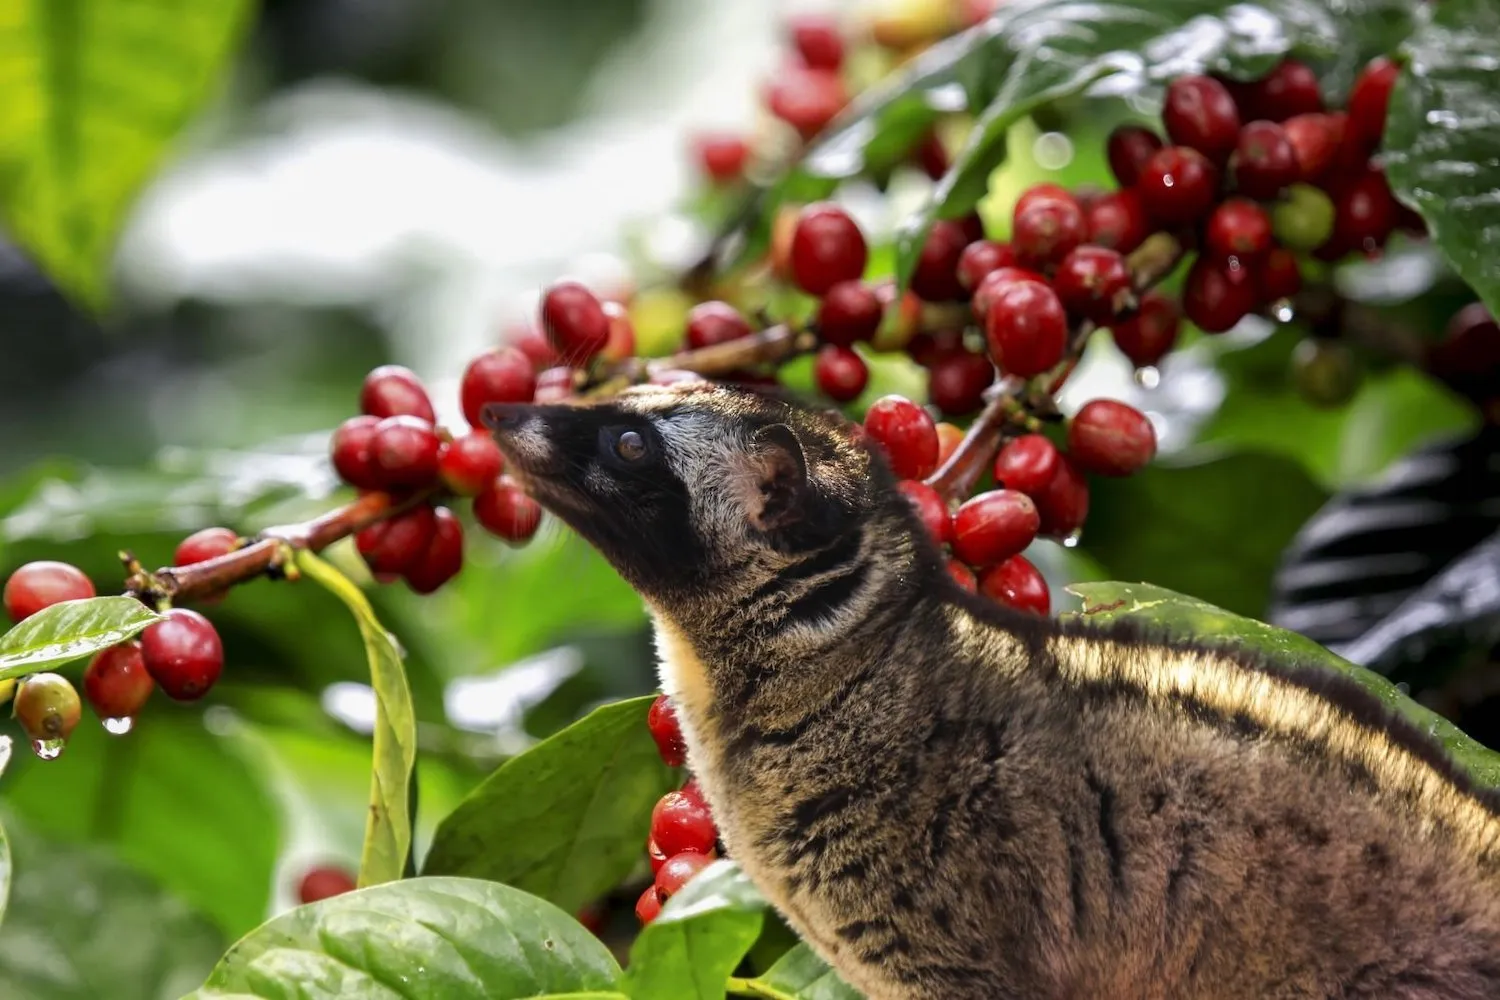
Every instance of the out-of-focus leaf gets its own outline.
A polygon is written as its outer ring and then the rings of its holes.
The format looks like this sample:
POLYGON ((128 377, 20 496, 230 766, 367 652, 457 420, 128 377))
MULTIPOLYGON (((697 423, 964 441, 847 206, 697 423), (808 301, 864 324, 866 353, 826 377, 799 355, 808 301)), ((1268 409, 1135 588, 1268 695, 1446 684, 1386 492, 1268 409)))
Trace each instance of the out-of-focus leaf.
POLYGON ((618 884, 640 860, 645 829, 656 801, 676 785, 677 772, 663 764, 645 723, 652 696, 607 705, 502 765, 440 824, 423 867, 424 874, 475 876, 514 885, 573 912, 618 884))
POLYGON ((762 923, 766 903, 735 863, 721 859, 692 878, 665 906, 658 918, 644 928, 632 947, 623 989, 634 1000, 723 1000, 727 980, 756 939, 762 923))
POLYGON ((754 981, 758 987, 767 991, 767 995, 792 997, 798 1000, 861 1000, 862 995, 847 984, 805 944, 799 944, 786 953, 771 969, 754 981))
POLYGON ((0 680, 18 677, 55 665, 77 660, 129 639, 162 618, 138 600, 120 595, 67 601, 52 605, 29 617, 0 637, 0 680))
POLYGON ((516 889, 490 882, 457 878, 419 878, 363 889, 295 909, 274 919, 234 945, 215 968, 204 986, 183 1000, 223 1000, 226 996, 310 1000, 358 997, 367 1000, 514 1000, 552 994, 610 993, 617 984, 620 969, 603 944, 562 910, 516 889))

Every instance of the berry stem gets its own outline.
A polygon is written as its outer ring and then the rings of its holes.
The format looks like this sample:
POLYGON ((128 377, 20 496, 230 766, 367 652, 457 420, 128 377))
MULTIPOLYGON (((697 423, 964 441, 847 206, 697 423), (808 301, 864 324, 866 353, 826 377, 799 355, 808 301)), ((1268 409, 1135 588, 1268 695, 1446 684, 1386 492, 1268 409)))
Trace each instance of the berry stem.
POLYGON ((819 338, 811 332, 779 324, 740 338, 655 359, 631 358, 606 369, 589 390, 589 395, 608 395, 630 385, 647 381, 654 374, 669 371, 688 371, 710 378, 722 376, 753 366, 778 362, 816 350, 819 338))
POLYGON ((1329 284, 1314 284, 1303 288, 1292 299, 1292 310, 1295 317, 1316 333, 1335 334, 1384 358, 1421 368, 1425 357, 1426 339, 1418 332, 1394 320, 1374 307, 1346 299, 1329 284))

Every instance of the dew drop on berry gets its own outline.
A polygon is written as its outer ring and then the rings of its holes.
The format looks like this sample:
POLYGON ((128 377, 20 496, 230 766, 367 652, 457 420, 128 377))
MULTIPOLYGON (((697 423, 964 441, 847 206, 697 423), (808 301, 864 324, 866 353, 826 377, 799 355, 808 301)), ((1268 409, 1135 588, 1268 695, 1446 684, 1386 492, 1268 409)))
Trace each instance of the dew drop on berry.
POLYGON ((132 731, 135 721, 134 717, 121 717, 117 718, 110 718, 103 720, 103 728, 112 735, 125 735, 132 731))
POLYGON ((48 761, 57 759, 62 753, 65 747, 65 741, 61 739, 53 739, 37 740, 33 739, 30 744, 35 755, 41 760, 48 761))

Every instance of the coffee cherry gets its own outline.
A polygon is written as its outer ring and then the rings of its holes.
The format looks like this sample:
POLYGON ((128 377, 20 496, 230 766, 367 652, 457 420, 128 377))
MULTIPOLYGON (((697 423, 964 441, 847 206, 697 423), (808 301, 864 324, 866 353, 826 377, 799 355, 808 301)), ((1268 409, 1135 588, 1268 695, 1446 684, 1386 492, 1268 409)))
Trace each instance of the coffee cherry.
POLYGON ((1089 506, 1089 490, 1084 476, 1068 455, 1061 455, 1057 473, 1045 489, 1033 498, 1041 521, 1040 533, 1050 537, 1065 538, 1081 527, 1087 518, 1089 506))
POLYGON ((1153 290, 1142 295, 1137 312, 1129 318, 1115 322, 1111 331, 1116 344, 1124 355, 1138 368, 1156 365, 1174 346, 1179 332, 1180 312, 1176 300, 1153 290))
POLYGON ((503 467, 503 456, 494 438, 485 430, 474 430, 451 441, 441 450, 439 462, 439 475, 446 487, 461 496, 476 496, 499 475, 503 467))
POLYGON ((1082 407, 1068 424, 1068 453, 1079 467, 1088 472, 1106 476, 1127 476, 1144 467, 1155 455, 1157 443, 1154 427, 1146 416, 1128 404, 1109 399, 1095 399, 1082 407))
POLYGON ((1055 445, 1044 435, 1031 433, 1008 440, 996 456, 993 471, 996 484, 1034 498, 1044 492, 1056 475, 1061 457, 1055 445))
POLYGON ((913 338, 908 345, 907 352, 914 362, 929 369, 941 360, 964 353, 964 332, 960 329, 950 328, 932 331, 925 331, 913 338))
POLYGON ((693 851, 685 851, 672 856, 664 863, 656 874, 655 887, 663 897, 670 899, 674 895, 694 876, 712 863, 713 859, 706 854, 693 851))
POLYGON ((383 485, 417 487, 428 485, 437 477, 441 442, 431 424, 413 416, 396 416, 382 419, 375 427, 370 447, 372 463, 379 474, 383 485))
POLYGON ((531 364, 533 370, 538 370, 557 364, 559 360, 544 331, 536 323, 527 322, 511 326, 505 336, 505 340, 508 345, 524 354, 531 364))
POLYGON ((1136 184, 1146 163, 1164 144, 1160 136, 1149 129, 1138 125, 1120 125, 1109 134, 1107 141, 1107 158, 1112 173, 1122 188, 1131 188, 1136 184))
POLYGON ((1428 346, 1423 364, 1430 373, 1464 394, 1483 402, 1493 396, 1500 368, 1500 325, 1482 302, 1474 302, 1461 309, 1451 317, 1440 340, 1428 346))
POLYGON ((814 370, 816 382, 823 393, 838 402, 849 402, 859 396, 868 382, 869 375, 868 368, 862 358, 850 349, 829 344, 821 348, 816 355, 814 370))
POLYGON ((352 892, 358 887, 354 877, 344 869, 328 866, 318 866, 307 871, 299 881, 297 892, 299 901, 304 905, 352 892))
POLYGON ((684 783, 679 790, 683 794, 698 801, 707 805, 707 800, 702 791, 701 784, 696 777, 689 777, 684 783))
POLYGON ((1017 555, 984 572, 979 581, 980 592, 994 600, 1016 610, 1044 615, 1050 611, 1050 594, 1045 580, 1033 564, 1022 556, 1017 555))
POLYGON ((971 567, 980 567, 994 565, 1025 549, 1036 536, 1040 526, 1039 514, 1031 498, 1014 489, 999 489, 978 494, 959 506, 953 516, 953 537, 952 546, 955 556, 971 567))
POLYGON ((1206 214, 1215 201, 1219 180, 1218 169, 1199 152, 1190 148, 1173 146, 1159 151, 1145 165, 1137 188, 1150 217, 1163 226, 1180 226, 1194 222, 1206 214))
POLYGON ((967 244, 960 255, 957 268, 957 277, 963 288, 970 291, 976 289, 986 276, 999 268, 1014 265, 1017 257, 1012 245, 984 239, 967 244))
POLYGON ((1334 200, 1335 211, 1332 241, 1338 246, 1367 251, 1372 251, 1382 247, 1395 227, 1397 204, 1382 171, 1368 171, 1347 185, 1334 200))
POLYGON ((672 703, 666 694, 661 694, 654 700, 648 711, 647 725, 663 762, 672 767, 680 767, 686 762, 686 744, 672 703))
POLYGON ((1206 333, 1221 333, 1233 329, 1256 305, 1256 291, 1254 281, 1249 270, 1235 262, 1219 262, 1200 255, 1189 270, 1182 295, 1182 307, 1187 318, 1206 333))
POLYGON ((975 317, 983 324, 997 295, 1012 283, 1019 281, 1031 281, 1046 284, 1046 278, 1038 272, 1023 268, 1011 266, 1002 266, 984 276, 974 293, 971 305, 975 317))
POLYGON ((559 366, 542 371, 537 374, 534 401, 540 404, 555 403, 573 396, 576 388, 576 376, 574 368, 559 366))
POLYGON ((1349 93, 1347 128, 1350 135, 1367 156, 1378 147, 1384 132, 1390 95, 1401 68, 1391 59, 1381 56, 1368 63, 1354 83, 1349 93))
POLYGON ((408 368, 397 365, 384 365, 371 370, 364 379, 360 399, 362 413, 380 418, 401 415, 412 415, 433 424, 437 420, 426 389, 418 377, 408 368))
POLYGON ((644 889, 635 906, 635 915, 642 926, 650 925, 660 914, 663 904, 659 891, 654 883, 644 889))
POLYGON ((355 537, 356 547, 373 573, 377 575, 399 575, 424 558, 432 543, 436 530, 436 522, 432 507, 424 504, 362 529, 355 537))
POLYGON ((653 840, 648 839, 647 846, 647 850, 648 858, 653 876, 658 872, 667 859, 653 840))
POLYGON ((844 281, 832 286, 823 297, 817 315, 818 330, 824 342, 848 348, 857 342, 871 340, 879 327, 885 310, 874 288, 859 281, 844 281))
POLYGON ((907 479, 898 482, 897 487, 912 505, 930 536, 939 544, 950 542, 952 538, 952 520, 946 505, 936 490, 920 481, 907 479))
POLYGON ((1256 116, 1275 122, 1281 122, 1300 114, 1320 112, 1325 108, 1316 74, 1309 66, 1295 60, 1288 59, 1283 61, 1250 88, 1250 109, 1256 116))
POLYGON ((837 23, 831 17, 815 14, 804 14, 791 19, 788 26, 793 46, 805 65, 813 68, 837 71, 841 67, 844 57, 844 42, 837 23))
POLYGON ((686 324, 686 343, 689 348, 698 349, 738 339, 752 334, 751 325, 737 309, 727 303, 717 300, 698 303, 688 313, 686 324))
POLYGON ((125 719, 133 718, 140 712, 153 690, 155 685, 146 668, 140 642, 132 640, 107 648, 94 655, 85 670, 83 677, 84 694, 97 716, 102 720, 125 719))
POLYGON ((486 352, 473 359, 463 373, 460 390, 461 404, 465 418, 473 428, 482 428, 484 424, 482 418, 483 408, 490 403, 532 402, 536 386, 535 368, 531 359, 517 347, 505 347, 486 352))
POLYGON ((929 302, 944 302, 961 300, 967 297, 967 290, 958 277, 958 265, 963 252, 969 241, 960 223, 955 220, 940 219, 935 221, 920 252, 910 279, 910 288, 922 299, 929 302))
POLYGON ((978 584, 974 572, 957 559, 949 559, 947 565, 949 575, 957 585, 972 594, 978 592, 978 584))
POLYGON ((1275 197, 1284 189, 1300 179, 1301 171, 1295 151, 1282 126, 1269 121, 1255 121, 1248 124, 1240 131, 1232 162, 1235 185, 1240 192, 1249 198, 1267 200, 1275 197))
POLYGON ((81 717, 81 702, 77 692, 67 679, 57 673, 45 672, 30 675, 21 682, 14 696, 13 710, 14 716, 28 737, 35 742, 67 741, 81 717))
POLYGON ((1140 195, 1133 188, 1104 194, 1086 209, 1087 239, 1089 243, 1115 250, 1122 254, 1131 252, 1141 245, 1150 234, 1150 220, 1140 195))
POLYGON ((989 350, 997 365, 1008 374, 1029 378, 1049 370, 1060 362, 1066 348, 1068 332, 1067 316, 1056 293, 1044 283, 1026 281, 1013 283, 1000 291, 988 312, 985 329, 989 350))
POLYGON ((495 536, 513 544, 524 544, 534 536, 540 524, 542 513, 541 506, 512 481, 503 477, 493 480, 487 488, 476 496, 473 502, 473 513, 479 524, 495 536))
POLYGON ((1298 343, 1292 355, 1292 377, 1300 395, 1312 405, 1323 408, 1331 408, 1344 405, 1352 399, 1359 388, 1361 372, 1353 354, 1344 343, 1319 337, 1308 337, 1298 343))
POLYGON ((333 433, 330 449, 333 465, 340 478, 350 485, 360 489, 376 489, 385 485, 384 474, 374 465, 372 447, 375 428, 380 424, 380 418, 364 415, 346 419, 333 433))
POLYGON ((1197 150, 1213 162, 1223 164, 1235 149, 1241 122, 1238 109, 1227 88, 1219 81, 1207 76, 1190 75, 1176 78, 1168 85, 1162 116, 1163 123, 1169 138, 1176 144, 1197 150))
POLYGON ((848 92, 839 74, 830 70, 799 66, 790 66, 782 69, 767 91, 766 102, 771 113, 794 128, 804 141, 811 139, 824 129, 847 105, 849 98, 848 92))
POLYGON ((228 554, 238 548, 239 540, 237 533, 227 527, 211 527, 197 531, 180 542, 175 551, 173 562, 174 566, 185 566, 202 562, 228 554))
POLYGON ((633 323, 628 312, 624 306, 614 301, 605 301, 600 305, 608 320, 609 326, 609 336, 605 346, 597 357, 610 362, 619 362, 634 356, 636 352, 636 337, 633 323))
POLYGON ((1278 247, 1271 250, 1255 269, 1258 297, 1264 302, 1274 302, 1292 297, 1300 290, 1302 283, 1300 267, 1294 254, 1284 248, 1278 247))
POLYGON ((1272 210, 1272 226, 1275 239, 1290 250, 1310 251, 1324 244, 1333 233, 1336 211, 1334 203, 1327 194, 1312 185, 1298 183, 1288 188, 1284 197, 1272 210))
POLYGON ((1013 220, 1036 203, 1052 200, 1076 200, 1070 190, 1060 185, 1049 182, 1041 182, 1031 186, 1019 196, 1013 208, 1013 220))
POLYGON ((742 177, 750 156, 750 146, 742 136, 722 134, 708 134, 697 137, 694 144, 694 150, 701 169, 713 183, 723 185, 737 180, 742 177))
POLYGON ((982 404, 984 391, 993 383, 995 376, 994 366, 985 355, 962 351, 936 361, 929 369, 928 396, 932 403, 946 416, 965 416, 978 410, 982 404))
POLYGON ((1084 245, 1073 250, 1058 266, 1052 286, 1058 298, 1069 314, 1102 325, 1108 325, 1118 311, 1130 303, 1133 298, 1131 274, 1123 257, 1118 251, 1098 246, 1084 245))
POLYGON ((795 283, 804 291, 812 295, 823 296, 836 283, 861 278, 868 260, 868 250, 863 235, 856 224, 842 208, 830 203, 815 203, 804 208, 797 219, 790 246, 790 266, 795 283))
POLYGON ((937 469, 939 444, 934 421, 924 408, 900 396, 888 395, 876 401, 867 411, 864 426, 868 434, 882 447, 896 476, 902 479, 924 479, 937 469))
POLYGON ((30 562, 17 569, 6 582, 3 593, 3 600, 7 613, 13 622, 19 622, 44 609, 58 603, 97 596, 92 583, 82 571, 72 565, 56 561, 44 560, 30 562))
POLYGON ((661 798, 653 809, 651 824, 651 838, 668 858, 684 851, 694 851, 706 854, 715 848, 718 832, 709 809, 702 800, 679 792, 668 792, 661 798))
POLYGON ((1221 203, 1212 213, 1205 228, 1205 241, 1208 251, 1220 259, 1235 257, 1246 263, 1269 251, 1273 241, 1271 219, 1259 205, 1245 198, 1233 197, 1221 203))
POLYGON ((222 672, 224 657, 221 639, 211 622, 198 612, 184 608, 171 608, 164 612, 165 620, 147 627, 140 635, 141 652, 147 672, 168 697, 181 702, 191 702, 202 698, 216 682, 222 672))
POLYGON ((1056 263, 1084 241, 1087 236, 1087 226, 1083 212, 1076 199, 1066 194, 1032 200, 1022 209, 1019 203, 1013 222, 1012 243, 1020 260, 1028 266, 1037 267, 1056 263))
POLYGON ((562 281, 548 288, 541 301, 540 314, 541 322, 550 342, 562 358, 575 362, 584 362, 595 356, 608 344, 610 335, 609 321, 600 301, 587 287, 576 281, 562 281))
POLYGON ((1342 139, 1344 128, 1344 116, 1332 114, 1310 113, 1292 117, 1283 122, 1283 131, 1293 150, 1299 173, 1299 181, 1314 183, 1321 179, 1332 163, 1342 139))
POLYGON ((939 449, 938 466, 941 467, 951 456, 961 443, 965 436, 965 430, 951 423, 945 422, 939 422, 936 426, 939 443, 939 449))
POLYGON ((463 532, 461 523, 448 508, 439 506, 433 509, 435 528, 431 542, 425 554, 405 569, 403 575, 410 589, 417 594, 425 595, 436 591, 458 573, 462 566, 463 544, 463 532))

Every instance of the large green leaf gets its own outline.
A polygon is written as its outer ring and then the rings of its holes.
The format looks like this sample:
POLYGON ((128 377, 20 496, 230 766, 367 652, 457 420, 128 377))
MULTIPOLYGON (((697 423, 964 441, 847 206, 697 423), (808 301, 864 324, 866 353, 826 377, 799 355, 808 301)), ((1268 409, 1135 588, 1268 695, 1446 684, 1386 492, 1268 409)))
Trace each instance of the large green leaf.
POLYGON ((503 1000, 548 994, 609 993, 617 984, 620 969, 602 943, 564 912, 546 902, 507 886, 472 879, 423 877, 368 888, 295 909, 268 922, 230 949, 202 987, 184 1000, 236 997, 311 1000, 353 997, 369 1000, 503 1000))
POLYGON ((805 944, 800 944, 790 950, 763 975, 753 981, 755 992, 762 995, 790 1000, 859 1000, 863 996, 846 983, 805 944))
POLYGON ((1500 93, 1494 78, 1500 63, 1500 4, 1493 0, 1445 0, 1423 5, 1424 22, 1404 47, 1408 62, 1392 94, 1383 149, 1387 175, 1395 191, 1415 206, 1427 223, 1431 238, 1461 276, 1475 289, 1493 312, 1500 313, 1500 274, 1494 263, 1500 252, 1500 93))
POLYGON ((1239 616, 1201 600, 1148 584, 1100 582, 1075 584, 1067 588, 1084 600, 1083 620, 1105 622, 1126 618, 1159 626, 1175 637, 1202 641, 1206 638, 1262 653, 1272 668, 1290 675, 1315 671, 1330 671, 1347 676, 1399 715, 1440 740, 1455 763, 1483 787, 1500 788, 1500 754, 1467 736, 1440 715, 1410 699, 1386 678, 1352 664, 1299 634, 1239 616))
POLYGON ((253 7, 247 0, 11 0, 0 17, 0 77, 5 80, 6 100, 0 118, 0 210, 10 234, 29 250, 60 287, 94 308, 104 304, 109 260, 117 234, 137 194, 161 162, 169 144, 210 95, 253 7))
POLYGON ((338 596, 354 614, 366 649, 376 704, 370 801, 359 878, 362 887, 402 878, 411 863, 413 844, 413 776, 417 753, 416 721, 400 648, 393 636, 382 626, 362 591, 330 564, 305 549, 297 553, 296 563, 300 571, 338 596))
POLYGON ((633 1000, 723 1000, 728 979, 755 941, 763 921, 766 902, 735 863, 721 859, 702 871, 669 900, 659 916, 640 933, 632 947, 624 989, 633 1000))
POLYGON ((31 616, 0 637, 0 680, 23 676, 47 667, 80 659, 128 639, 162 618, 138 600, 120 595, 68 601, 53 605, 31 616))
POLYGON ((502 765, 439 825, 423 867, 424 874, 476 876, 513 885, 573 911, 618 884, 640 860, 654 802, 675 786, 676 771, 662 763, 645 721, 653 697, 647 696, 605 706, 502 765))

